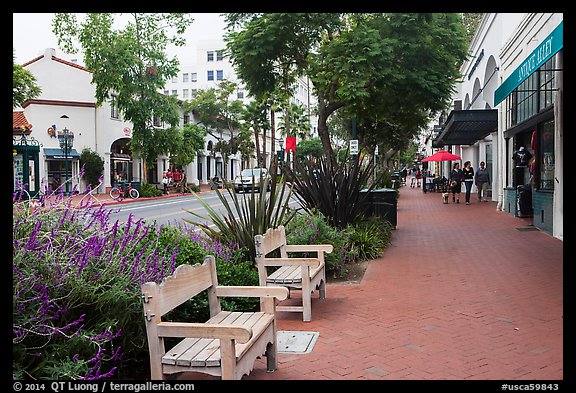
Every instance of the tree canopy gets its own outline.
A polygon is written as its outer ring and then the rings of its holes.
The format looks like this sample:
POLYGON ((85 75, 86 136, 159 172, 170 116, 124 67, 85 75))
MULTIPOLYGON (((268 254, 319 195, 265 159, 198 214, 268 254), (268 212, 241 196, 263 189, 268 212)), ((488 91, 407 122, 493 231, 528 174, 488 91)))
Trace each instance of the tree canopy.
MULTIPOLYGON (((130 143, 132 151, 148 159, 152 158, 149 154, 156 153, 161 130, 153 126, 153 118, 172 127, 178 126, 180 117, 177 98, 160 93, 166 81, 177 75, 179 64, 177 57, 167 58, 166 49, 169 44, 180 46, 184 43, 182 35, 193 20, 188 14, 178 13, 139 13, 121 14, 126 24, 121 28, 116 28, 119 14, 103 13, 88 13, 83 21, 79 21, 74 13, 57 13, 53 21, 53 31, 58 40, 58 45, 66 52, 77 52, 76 45, 80 44, 84 57, 85 65, 93 74, 93 82, 96 88, 96 98, 99 104, 109 99, 111 94, 115 94, 115 105, 125 120, 132 122, 134 127, 133 136, 130 143)), ((168 139, 165 145, 167 151, 176 149, 168 139)))
POLYGON ((36 83, 36 79, 33 74, 16 63, 14 52, 13 54, 13 109, 18 107, 27 100, 37 98, 41 93, 41 88, 36 83))
POLYGON ((408 141, 435 114, 445 109, 449 103, 456 82, 459 77, 459 67, 467 55, 467 42, 460 15, 440 13, 318 14, 300 13, 245 14, 227 14, 228 32, 226 36, 227 48, 237 73, 252 94, 258 95, 277 90, 280 85, 288 86, 300 75, 307 75, 313 84, 318 100, 318 130, 324 149, 335 164, 335 157, 331 146, 327 120, 337 110, 342 108, 349 117, 356 117, 361 125, 366 121, 385 126, 375 128, 374 138, 392 138, 394 132, 408 134, 396 140, 408 141))

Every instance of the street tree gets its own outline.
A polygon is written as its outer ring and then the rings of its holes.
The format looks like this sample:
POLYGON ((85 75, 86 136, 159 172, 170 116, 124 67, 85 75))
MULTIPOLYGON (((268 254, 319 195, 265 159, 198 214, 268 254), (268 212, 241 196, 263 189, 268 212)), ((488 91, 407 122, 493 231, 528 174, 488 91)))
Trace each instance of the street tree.
POLYGON ((134 128, 130 145, 132 151, 144 159, 144 182, 146 178, 146 161, 155 158, 151 154, 158 152, 158 146, 165 146, 164 154, 175 150, 175 139, 163 138, 168 131, 154 126, 154 120, 163 124, 169 124, 168 129, 176 127, 179 123, 179 111, 176 97, 164 95, 160 92, 164 87, 166 81, 177 75, 179 64, 177 57, 169 58, 166 54, 167 45, 182 46, 185 42, 182 35, 193 20, 188 14, 178 13, 136 13, 122 14, 100 13, 88 13, 81 22, 74 13, 57 13, 52 24, 53 32, 56 36, 60 47, 67 53, 77 52, 77 45, 80 45, 86 67, 92 72, 92 81, 96 88, 96 98, 99 105, 108 100, 114 93, 116 107, 124 119, 132 123, 134 128), (123 21, 126 23, 120 28, 115 27, 123 21), (159 139, 164 139, 163 143, 159 143, 159 139))
POLYGON ((267 117, 267 109, 265 103, 261 101, 251 100, 245 107, 245 111, 242 118, 243 129, 253 132, 255 143, 257 167, 265 167, 263 150, 260 145, 261 139, 260 135, 263 134, 265 143, 266 131, 271 127, 267 117))
POLYGON ((404 13, 380 14, 231 14, 227 16, 228 32, 226 36, 227 46, 237 73, 251 92, 260 94, 264 91, 272 91, 288 78, 293 82, 298 75, 308 75, 318 96, 318 134, 332 165, 337 164, 326 122, 336 110, 343 108, 350 117, 357 117, 359 122, 376 116, 382 120, 392 117, 397 129, 411 133, 415 132, 408 124, 424 124, 431 116, 447 107, 459 75, 459 67, 467 55, 466 38, 459 14, 408 14, 404 13))
POLYGON ((26 101, 38 97, 41 93, 41 88, 36 83, 36 78, 30 71, 26 70, 20 65, 16 64, 15 54, 13 51, 13 109, 18 107, 26 101))

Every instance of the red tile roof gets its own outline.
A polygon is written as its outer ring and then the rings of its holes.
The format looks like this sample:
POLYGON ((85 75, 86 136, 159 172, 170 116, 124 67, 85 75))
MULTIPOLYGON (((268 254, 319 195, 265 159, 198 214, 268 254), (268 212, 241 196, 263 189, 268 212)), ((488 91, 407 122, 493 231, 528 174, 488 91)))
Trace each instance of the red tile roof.
MULTIPOLYGON (((92 73, 93 72, 84 67, 72 62, 64 60, 55 56, 52 56, 52 60, 59 62, 84 71, 92 73)), ((23 64, 22 63, 22 67, 26 67, 26 66, 39 60, 45 57, 45 55, 41 55, 23 64)))
POLYGON ((23 112, 19 111, 15 111, 14 113, 13 111, 13 134, 19 134, 24 133, 28 134, 31 132, 32 126, 27 120, 23 112))

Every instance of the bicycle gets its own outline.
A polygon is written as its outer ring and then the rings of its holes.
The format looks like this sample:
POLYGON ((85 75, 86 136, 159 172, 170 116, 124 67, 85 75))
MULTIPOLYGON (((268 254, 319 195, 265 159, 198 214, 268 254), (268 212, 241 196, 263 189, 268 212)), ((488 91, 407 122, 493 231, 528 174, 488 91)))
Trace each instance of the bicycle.
POLYGON ((127 195, 133 199, 139 198, 139 191, 135 188, 129 183, 124 184, 115 184, 110 191, 109 194, 111 198, 116 200, 122 196, 126 197, 127 195))

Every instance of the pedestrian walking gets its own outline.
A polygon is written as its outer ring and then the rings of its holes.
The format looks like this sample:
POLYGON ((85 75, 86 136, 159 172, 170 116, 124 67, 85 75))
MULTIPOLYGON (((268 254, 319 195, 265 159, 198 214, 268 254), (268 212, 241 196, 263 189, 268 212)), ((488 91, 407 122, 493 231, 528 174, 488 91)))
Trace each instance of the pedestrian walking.
POLYGON ((162 180, 163 188, 163 193, 166 194, 168 193, 168 179, 166 171, 165 173, 164 171, 162 180))
POLYGON ((471 191, 474 180, 474 171, 469 160, 464 163, 464 167, 462 170, 462 178, 464 182, 465 186, 465 201, 466 205, 470 205, 470 199, 471 191))
POLYGON ((452 203, 459 203, 459 197, 461 192, 462 172, 460 168, 460 163, 455 163, 450 173, 449 182, 450 191, 452 194, 452 203), (457 193, 457 198, 456 196, 457 193))
POLYGON ((475 184, 477 187, 477 191, 478 201, 488 202, 487 195, 487 189, 490 182, 490 177, 484 161, 481 161, 479 165, 480 165, 475 174, 475 184))
POLYGON ((402 185, 406 185, 407 176, 408 172, 406 167, 404 167, 401 172, 402 184, 402 185))

